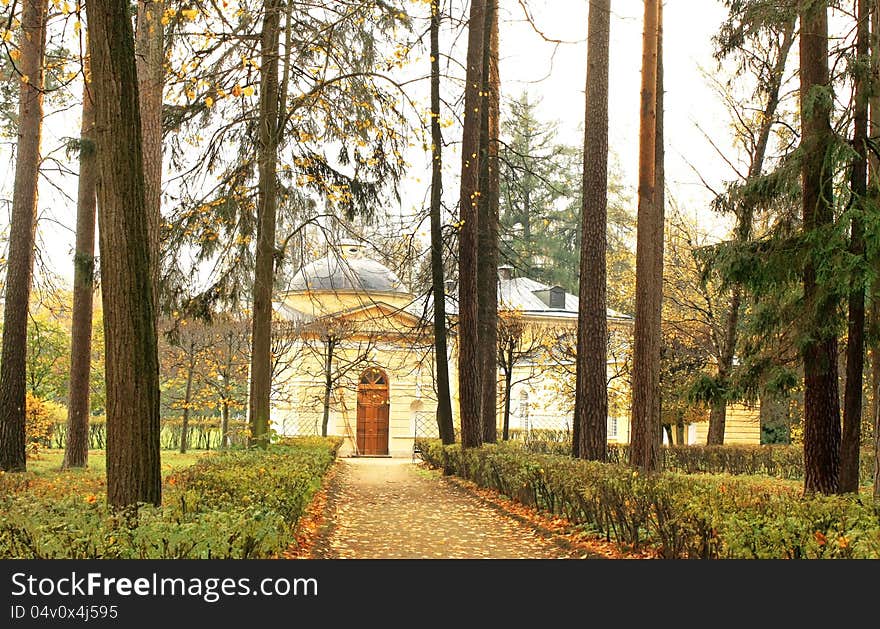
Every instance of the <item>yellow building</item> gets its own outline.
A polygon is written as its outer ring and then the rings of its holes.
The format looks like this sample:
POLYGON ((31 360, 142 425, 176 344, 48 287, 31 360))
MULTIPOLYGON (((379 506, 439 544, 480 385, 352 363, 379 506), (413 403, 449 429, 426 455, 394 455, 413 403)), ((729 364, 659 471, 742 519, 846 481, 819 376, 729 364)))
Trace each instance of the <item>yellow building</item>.
MULTIPOLYGON (((275 359, 272 428, 280 434, 320 434, 326 421, 328 434, 345 437, 342 454, 410 456, 415 438, 436 436, 433 346, 430 300, 414 295, 390 269, 365 255, 361 244, 346 241, 323 257, 303 267, 274 305, 281 336, 273 351, 275 359)), ((548 286, 525 277, 513 277, 510 267, 499 268, 499 337, 513 348, 513 361, 499 361, 499 433, 503 428, 505 413, 503 401, 509 397, 508 422, 512 436, 568 434, 573 413, 574 358, 578 297, 556 286, 548 286), (508 372, 512 381, 508 395, 506 383, 508 372)), ((629 353, 632 319, 609 309, 609 410, 608 441, 627 442, 630 434, 627 386, 622 368, 629 353)), ((455 336, 450 336, 449 369, 456 426, 458 406, 455 336)), ((455 298, 447 302, 451 317, 455 318, 455 298)), ((697 443, 697 428, 687 432, 697 443)))

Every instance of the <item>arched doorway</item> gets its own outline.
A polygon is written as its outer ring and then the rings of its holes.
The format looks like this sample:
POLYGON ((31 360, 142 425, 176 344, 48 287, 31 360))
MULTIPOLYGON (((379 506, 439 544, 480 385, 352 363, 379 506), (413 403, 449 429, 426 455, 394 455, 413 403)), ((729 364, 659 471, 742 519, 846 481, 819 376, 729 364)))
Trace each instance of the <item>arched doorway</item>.
POLYGON ((381 370, 377 368, 370 368, 362 373, 358 389, 357 418, 357 450, 359 455, 387 455, 389 451, 389 392, 387 375, 381 370))

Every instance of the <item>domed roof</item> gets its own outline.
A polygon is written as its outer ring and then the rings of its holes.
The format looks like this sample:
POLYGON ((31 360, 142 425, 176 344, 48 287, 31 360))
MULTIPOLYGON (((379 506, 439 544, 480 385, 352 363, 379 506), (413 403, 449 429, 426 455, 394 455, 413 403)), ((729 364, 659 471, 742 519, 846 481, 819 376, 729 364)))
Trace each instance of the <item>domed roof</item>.
POLYGON ((318 291, 322 290, 337 291, 352 290, 356 291, 408 293, 407 289, 392 270, 380 263, 364 256, 361 244, 353 242, 344 242, 338 249, 334 249, 327 255, 302 267, 293 278, 289 287, 289 291, 318 291))

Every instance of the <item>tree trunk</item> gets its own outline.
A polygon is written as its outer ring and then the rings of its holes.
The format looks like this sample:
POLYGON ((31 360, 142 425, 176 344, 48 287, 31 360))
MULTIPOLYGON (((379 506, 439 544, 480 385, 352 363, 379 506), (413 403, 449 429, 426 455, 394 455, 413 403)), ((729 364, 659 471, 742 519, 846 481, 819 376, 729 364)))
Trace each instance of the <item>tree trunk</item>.
POLYGON ((157 313, 158 317, 160 261, 161 187, 163 158, 162 139, 162 97, 164 82, 163 18, 164 4, 161 0, 138 0, 136 31, 136 61, 141 119, 147 223, 151 256, 154 261, 152 282, 157 301, 157 313))
POLYGON ((124 0, 106 0, 93 2, 87 9, 91 39, 92 81, 95 101, 97 160, 99 176, 97 190, 99 219, 101 277, 105 341, 105 368, 107 423, 107 492, 109 504, 118 507, 144 502, 158 505, 161 501, 159 391, 155 297, 152 290, 152 265, 145 202, 141 133, 133 36, 128 3, 124 0))
POLYGON ((229 446, 229 404, 225 399, 222 403, 221 437, 221 449, 227 449, 229 446))
MULTIPOLYGON (((727 399, 716 399, 711 402, 710 406, 709 423, 707 435, 707 445, 723 445, 726 427, 726 417, 727 399)), ((727 378, 726 374, 719 371, 718 378, 727 378)))
MULTIPOLYGON (((843 424, 841 442, 839 492, 858 492, 864 358, 865 322, 865 295, 863 274, 857 265, 851 282, 848 300, 848 332, 846 352, 846 375, 844 397, 843 424)), ((850 255, 864 262, 865 248, 863 220, 861 216, 867 195, 867 169, 868 107, 866 77, 858 74, 854 79, 853 110, 854 129, 853 144, 856 153, 851 168, 851 194, 850 209, 854 212, 851 223, 850 255)), ((869 49, 869 31, 867 7, 867 0, 857 0, 857 39, 856 52, 858 59, 868 61, 869 49)))
MULTIPOLYGON (((88 462, 88 426, 90 414, 90 386, 93 304, 94 297, 96 184, 95 120, 93 94, 88 80, 84 81, 78 181, 76 237, 74 262, 73 301, 72 311, 69 398, 63 469, 86 467, 88 462)), ((90 74, 88 50, 84 62, 84 74, 87 78, 90 74)))
POLYGON ((478 273, 478 291, 480 327, 481 392, 482 442, 491 443, 497 442, 497 397, 498 375, 497 371, 498 251, 498 225, 499 195, 498 146, 500 107, 500 87, 498 63, 498 0, 487 0, 484 24, 483 69, 482 91, 485 98, 481 108, 480 159, 480 193, 478 207, 479 216, 478 273))
POLYGON ((265 0, 261 37, 260 94, 258 155, 258 214, 252 316, 252 346, 250 392, 249 400, 250 444, 263 448, 268 445, 271 381, 271 340, 277 193, 276 168, 279 138, 278 85, 279 30, 281 0, 265 0))
POLYGON ((329 418, 330 400, 333 385, 332 370, 334 351, 333 341, 328 339, 326 347, 324 371, 325 382, 324 386, 322 424, 321 436, 326 437, 328 434, 329 418))
POLYGON ((593 0, 589 10, 583 176, 582 193, 578 332, 577 339, 576 382, 574 431, 578 436, 577 442, 573 438, 573 455, 590 460, 604 461, 606 457, 608 400, 607 389, 607 305, 606 272, 607 227, 608 115, 610 16, 610 0, 593 0))
POLYGON ((510 369, 505 369, 505 379, 503 417, 502 440, 507 442, 509 438, 510 410, 511 406, 512 380, 512 352, 508 353, 510 369))
MULTIPOLYGON (((803 274, 804 302, 807 329, 803 331, 807 339, 802 349, 804 366, 804 442, 805 492, 835 493, 839 488, 840 424, 837 369, 837 340, 831 323, 836 315, 836 303, 833 298, 825 295, 818 284, 816 271, 818 252, 810 251, 803 274)), ((801 9, 800 64, 803 160, 802 165, 803 191, 803 231, 807 237, 833 221, 833 172, 826 162, 832 141, 830 122, 831 98, 817 97, 817 90, 830 90, 828 66, 828 27, 826 2, 806 3, 801 9)))
POLYGON ((454 443, 455 437, 451 403, 447 341, 445 279, 443 263, 442 208, 442 134, 440 122, 440 93, 439 34, 441 18, 439 0, 433 0, 431 4, 431 126, 432 148, 432 176, 430 206, 431 252, 431 262, 433 310, 434 353, 436 370, 438 434, 445 445, 454 443))
POLYGON ((184 404, 181 427, 181 434, 180 453, 186 453, 188 446, 189 411, 192 394, 192 384, 195 368, 195 363, 194 344, 190 343, 190 361, 187 366, 187 378, 186 382, 184 404))
POLYGON ((676 445, 685 445, 685 426, 683 421, 680 417, 675 424, 676 433, 675 437, 675 441, 676 445))
POLYGON ((657 365, 657 394, 652 400, 652 419, 651 424, 654 437, 652 449, 657 460, 657 468, 662 470, 662 459, 660 459, 660 448, 662 444, 661 424, 662 412, 662 391, 659 386, 660 382, 660 357, 662 350, 662 302, 663 294, 662 283, 663 273, 665 222, 665 153, 664 130, 664 96, 663 31, 663 1, 659 0, 658 5, 656 106, 655 113, 654 204, 660 227, 658 237, 654 239, 657 281, 661 284, 658 288, 655 304, 654 320, 658 336, 657 365))
POLYGON ((659 7, 659 0, 645 0, 640 121, 640 141, 636 268, 636 309, 634 327, 634 351, 633 355, 631 465, 649 472, 658 469, 657 442, 660 428, 656 410, 659 396, 660 348, 661 331, 660 310, 662 303, 662 253, 663 225, 661 211, 655 195, 656 146, 659 7))
MULTIPOLYGON (((870 349, 872 405, 871 410, 874 440, 874 462, 873 495, 875 500, 880 501, 880 398, 880 344, 880 282, 875 280, 871 287, 871 302, 868 340, 870 349)), ((869 100, 870 120, 870 129, 869 136, 873 138, 880 136, 880 91, 877 87, 880 76, 880 8, 875 1, 870 4, 871 42, 871 71, 872 87, 869 100)), ((880 162, 873 150, 869 155, 869 197, 875 205, 880 197, 880 162)))
POLYGON ((463 448, 478 447, 482 440, 480 369, 478 293, 477 275, 478 243, 479 160, 480 115, 482 76, 483 29, 485 10, 485 0, 472 0, 470 10, 462 146, 462 162, 459 207, 461 225, 459 235, 459 366, 458 370, 461 432, 463 448))
POLYGON ((43 96, 47 3, 43 0, 24 0, 22 5, 19 72, 19 114, 12 210, 9 231, 6 286, 0 370, 0 471, 24 471, 26 467, 25 442, 27 325, 34 256, 43 109, 43 96))

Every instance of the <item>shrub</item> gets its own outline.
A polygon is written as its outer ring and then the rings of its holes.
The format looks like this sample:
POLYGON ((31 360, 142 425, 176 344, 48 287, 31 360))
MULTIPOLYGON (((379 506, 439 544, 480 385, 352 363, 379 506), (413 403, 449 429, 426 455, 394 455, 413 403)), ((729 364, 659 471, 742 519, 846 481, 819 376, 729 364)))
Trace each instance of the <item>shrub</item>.
POLYGON ((36 455, 40 449, 51 447, 51 439, 56 425, 60 422, 66 422, 66 409, 61 405, 49 400, 43 400, 27 391, 26 396, 25 425, 25 432, 28 455, 36 455))
POLYGON ((308 440, 290 440, 265 450, 240 450, 217 454, 165 478, 163 506, 141 505, 135 525, 117 519, 96 491, 102 482, 97 479, 85 482, 78 492, 68 487, 38 486, 33 477, 25 475, 0 475, 0 558, 273 558, 287 548, 294 538, 292 532, 335 457, 342 440, 313 438, 308 440))
MULTIPOLYGON (((664 446, 661 451, 661 462, 663 470, 687 473, 729 474, 738 475, 763 475, 792 480, 804 480, 803 451, 802 446, 780 445, 735 445, 705 446, 687 445, 683 446, 664 446)), ((511 442, 532 453, 570 455, 571 449, 570 441, 551 438, 511 442)), ((870 484, 873 478, 874 458, 872 448, 862 448, 860 455, 860 477, 862 483, 870 484)), ((610 463, 629 464, 629 445, 609 443, 606 450, 606 460, 610 463)))
POLYGON ((490 445, 464 451, 458 446, 444 446, 437 440, 422 441, 423 460, 436 467, 496 490, 522 503, 566 518, 575 524, 629 548, 652 547, 663 558, 880 558, 880 509, 850 496, 802 497, 799 485, 782 480, 714 475, 691 475, 669 472, 646 476, 622 465, 584 461, 558 455, 536 454, 510 444, 490 445))

